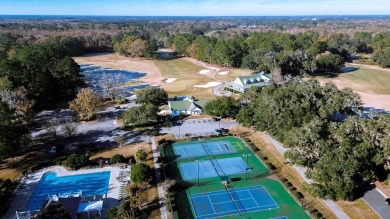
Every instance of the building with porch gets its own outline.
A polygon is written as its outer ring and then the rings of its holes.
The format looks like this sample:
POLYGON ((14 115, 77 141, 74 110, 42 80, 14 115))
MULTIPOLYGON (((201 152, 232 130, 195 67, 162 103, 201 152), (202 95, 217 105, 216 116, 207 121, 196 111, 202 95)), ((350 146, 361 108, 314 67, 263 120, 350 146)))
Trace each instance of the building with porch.
POLYGON ((265 74, 262 70, 262 72, 248 76, 243 76, 237 77, 234 81, 225 83, 226 88, 242 93, 246 92, 249 89, 254 86, 260 87, 264 87, 269 85, 271 84, 272 76, 271 74, 265 74))

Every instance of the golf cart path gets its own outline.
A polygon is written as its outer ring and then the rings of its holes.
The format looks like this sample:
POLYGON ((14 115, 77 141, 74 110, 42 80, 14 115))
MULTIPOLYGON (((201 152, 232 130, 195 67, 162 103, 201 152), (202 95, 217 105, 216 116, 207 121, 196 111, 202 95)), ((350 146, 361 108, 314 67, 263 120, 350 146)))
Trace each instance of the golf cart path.
POLYGON ((156 179, 158 192, 160 208, 161 216, 162 219, 167 219, 168 217, 166 210, 164 193, 163 190, 161 181, 160 170, 160 166, 158 162, 159 152, 157 149, 154 136, 151 139, 153 156, 154 160, 154 164, 156 179))

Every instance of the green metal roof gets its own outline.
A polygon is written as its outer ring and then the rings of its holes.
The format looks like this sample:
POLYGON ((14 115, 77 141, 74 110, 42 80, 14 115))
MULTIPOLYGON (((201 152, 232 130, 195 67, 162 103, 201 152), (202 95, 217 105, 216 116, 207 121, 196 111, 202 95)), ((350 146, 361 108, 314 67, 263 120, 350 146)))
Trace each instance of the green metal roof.
POLYGON ((193 104, 192 102, 188 101, 169 101, 169 104, 171 108, 171 110, 189 110, 191 105, 193 104))
POLYGON ((201 100, 196 100, 193 102, 189 100, 173 101, 168 101, 171 108, 171 110, 180 110, 178 111, 185 110, 191 110, 195 108, 198 108, 203 109, 205 104, 211 100, 205 99, 201 100))
POLYGON ((201 108, 204 108, 205 104, 211 100, 209 99, 204 99, 200 100, 197 100, 193 102, 201 108))

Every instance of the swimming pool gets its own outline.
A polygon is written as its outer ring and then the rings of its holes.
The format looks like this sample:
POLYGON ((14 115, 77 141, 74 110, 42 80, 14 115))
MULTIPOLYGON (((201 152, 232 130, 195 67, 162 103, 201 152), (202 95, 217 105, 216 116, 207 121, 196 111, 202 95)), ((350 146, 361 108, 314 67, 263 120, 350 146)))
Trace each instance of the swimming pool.
POLYGON ((42 206, 43 202, 47 200, 48 196, 51 196, 57 194, 73 193, 81 191, 83 196, 102 195, 108 193, 108 188, 110 176, 110 171, 103 172, 65 176, 58 177, 55 172, 51 172, 45 173, 42 177, 30 199, 27 206, 27 210, 33 211, 38 209, 42 206))

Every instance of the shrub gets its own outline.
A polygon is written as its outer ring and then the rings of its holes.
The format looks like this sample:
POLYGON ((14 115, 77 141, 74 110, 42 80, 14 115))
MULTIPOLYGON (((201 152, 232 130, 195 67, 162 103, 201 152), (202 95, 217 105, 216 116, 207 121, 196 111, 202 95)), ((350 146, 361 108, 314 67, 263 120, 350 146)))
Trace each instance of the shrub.
POLYGON ((132 165, 131 170, 131 178, 132 182, 138 183, 145 182, 149 181, 149 180, 151 176, 151 168, 145 164, 143 163, 140 163, 132 165))
POLYGON ((124 156, 120 154, 116 154, 112 156, 110 160, 110 164, 112 164, 123 163, 125 160, 124 156))
POLYGON ((303 199, 304 197, 304 196, 301 192, 297 192, 297 194, 296 195, 298 199, 303 199))
POLYGON ((129 187, 129 191, 131 196, 135 196, 138 189, 137 185, 135 184, 131 184, 129 187))
POLYGON ((140 162, 145 161, 147 157, 147 154, 141 149, 139 149, 135 154, 135 155, 134 157, 137 163, 140 162))
POLYGON ((287 182, 286 185, 288 188, 294 187, 293 186, 291 182, 287 182))
POLYGON ((82 154, 71 154, 67 159, 67 163, 68 167, 72 168, 73 169, 77 169, 84 166, 88 165, 89 161, 88 157, 82 154))

